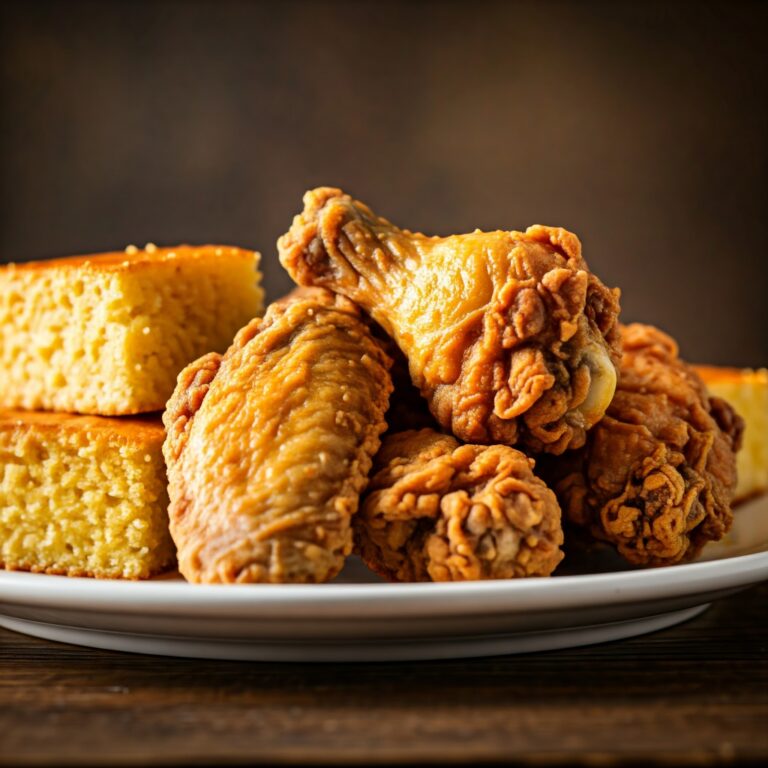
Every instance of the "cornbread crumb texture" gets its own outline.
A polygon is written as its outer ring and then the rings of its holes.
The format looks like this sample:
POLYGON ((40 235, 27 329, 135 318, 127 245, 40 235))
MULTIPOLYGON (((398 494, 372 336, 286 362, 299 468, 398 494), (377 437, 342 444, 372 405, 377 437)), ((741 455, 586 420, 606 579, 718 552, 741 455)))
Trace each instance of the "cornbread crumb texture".
POLYGON ((137 579, 162 571, 173 563, 175 554, 168 529, 166 475, 161 451, 164 431, 158 419, 123 419, 0 410, 0 567, 73 576, 137 579))
POLYGON ((226 349, 237 330, 262 311, 263 303, 257 252, 232 247, 216 246, 161 248, 149 246, 141 250, 131 246, 123 252, 0 267, 0 363, 5 371, 0 387, 0 407, 70 411, 89 414, 118 415, 162 410, 174 388, 177 374, 185 365, 205 352, 226 349))
POLYGON ((758 370, 708 366, 696 366, 697 371, 704 381, 710 393, 729 402, 745 421, 742 449, 737 454, 737 466, 738 480, 735 497, 738 501, 768 490, 768 369, 763 368, 758 370))

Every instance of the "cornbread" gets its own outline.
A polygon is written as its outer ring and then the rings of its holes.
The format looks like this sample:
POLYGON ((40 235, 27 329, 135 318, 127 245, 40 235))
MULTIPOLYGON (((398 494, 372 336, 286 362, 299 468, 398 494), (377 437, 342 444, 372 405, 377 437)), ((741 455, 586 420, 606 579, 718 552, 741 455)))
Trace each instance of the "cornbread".
POLYGON ((166 475, 161 449, 165 433, 159 419, 123 419, 0 410, 0 567, 73 576, 138 579, 157 573, 174 562, 174 549, 168 529, 166 475))
POLYGON ((736 489, 736 500, 741 500, 768 490, 768 369, 743 369, 709 366, 696 366, 697 371, 712 394, 729 402, 745 421, 745 428, 742 447, 737 456, 738 483, 736 489))
POLYGON ((188 363, 210 350, 225 351, 237 330, 262 311, 263 294, 258 269, 259 253, 238 248, 218 246, 159 248, 149 245, 143 251, 130 245, 125 251, 0 267, 0 408, 36 409, 107 415, 123 415, 162 410, 174 388, 177 374, 188 363))

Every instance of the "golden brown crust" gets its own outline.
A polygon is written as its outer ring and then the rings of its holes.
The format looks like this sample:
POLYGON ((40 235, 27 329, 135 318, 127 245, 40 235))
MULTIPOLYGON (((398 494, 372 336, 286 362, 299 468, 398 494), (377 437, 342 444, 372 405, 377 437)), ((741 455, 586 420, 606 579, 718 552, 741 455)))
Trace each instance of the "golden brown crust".
POLYGON ((108 433, 114 440, 141 445, 164 441, 165 432, 159 413, 143 417, 106 417, 61 413, 0 409, 0 430, 12 431, 21 428, 33 427, 41 431, 74 431, 84 433, 89 431, 108 433))
POLYGON ((201 245, 197 246, 183 244, 167 247, 156 247, 150 244, 142 249, 131 246, 122 251, 100 253, 8 264, 0 266, 0 272, 7 271, 79 270, 94 272, 111 272, 140 270, 161 262, 190 259, 208 259, 226 254, 228 258, 242 257, 250 261, 254 259, 254 252, 234 246, 218 245, 201 245))
POLYGON ((554 494, 532 473, 533 461, 509 446, 462 445, 452 437, 425 429, 398 433, 386 438, 376 459, 377 472, 373 477, 361 510, 354 521, 356 547, 365 562, 379 574, 393 581, 440 581, 507 578, 550 575, 560 561, 563 539, 559 507, 554 494))
MULTIPOLYGON (((190 364, 179 373, 176 388, 166 406, 162 419, 168 432, 164 446, 164 453, 168 466, 178 460, 187 442, 192 419, 200 408, 213 380, 218 372, 221 363, 222 355, 215 353, 209 353, 190 364)), ((252 323, 259 323, 257 319, 252 323)))
POLYGON ((445 238, 429 237, 399 229, 338 189, 319 188, 304 195, 304 209, 278 243, 282 263, 300 285, 322 285, 352 298, 392 335, 409 360, 410 373, 440 424, 465 442, 522 444, 532 449, 556 453, 583 444, 586 430, 601 417, 613 392, 620 345, 617 332, 618 292, 609 290, 588 270, 578 238, 566 230, 536 225, 523 232, 477 232, 445 238))
POLYGON ((385 423, 383 419, 391 384, 387 369, 391 363, 350 301, 318 289, 271 305, 264 318, 244 326, 224 356, 208 355, 182 371, 164 417, 169 436, 164 447, 169 473, 171 531, 178 548, 179 569, 188 580, 200 582, 312 582, 328 580, 337 574, 352 546, 351 522, 385 423))
POLYGON ((691 366, 679 359, 675 340, 651 326, 632 324, 622 328, 624 349, 617 392, 603 420, 589 434, 585 448, 547 463, 542 472, 557 492, 568 520, 589 528, 596 537, 611 542, 628 561, 640 565, 667 565, 694 558, 706 543, 721 538, 732 524, 731 502, 736 482, 735 452, 739 449, 743 421, 724 400, 709 397, 702 381, 691 366))

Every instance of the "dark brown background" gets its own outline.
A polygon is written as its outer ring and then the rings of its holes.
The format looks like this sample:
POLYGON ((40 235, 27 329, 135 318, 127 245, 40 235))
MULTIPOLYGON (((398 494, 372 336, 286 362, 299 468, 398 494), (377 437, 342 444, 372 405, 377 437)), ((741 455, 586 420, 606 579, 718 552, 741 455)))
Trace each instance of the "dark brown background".
POLYGON ((765 32, 768 14, 756 4, 474 2, 24 3, 2 5, 0 257, 5 261, 122 248, 126 243, 228 242, 262 250, 269 294, 274 298, 290 284, 276 260, 274 241, 287 227, 305 189, 318 184, 340 185, 401 225, 435 234, 482 228, 521 228, 535 222, 566 226, 581 235, 590 265, 607 283, 621 285, 626 318, 650 320, 676 335, 689 359, 756 365, 768 363, 766 208, 768 112, 765 32))

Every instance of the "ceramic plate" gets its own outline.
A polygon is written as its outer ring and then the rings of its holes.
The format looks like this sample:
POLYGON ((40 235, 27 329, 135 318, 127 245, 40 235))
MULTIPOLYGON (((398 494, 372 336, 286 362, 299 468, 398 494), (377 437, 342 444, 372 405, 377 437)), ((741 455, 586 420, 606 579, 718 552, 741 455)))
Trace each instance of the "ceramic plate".
POLYGON ((336 661, 408 660, 479 656, 547 650, 619 639, 667 627, 698 615, 709 603, 768 578, 768 495, 739 507, 732 533, 723 541, 708 547, 696 563, 645 570, 628 569, 608 548, 590 555, 588 573, 583 562, 573 562, 554 578, 461 583, 383 584, 353 557, 335 583, 320 585, 189 585, 175 575, 144 582, 107 581, 0 571, 0 627, 48 639, 106 649, 173 656, 270 661, 336 661))

